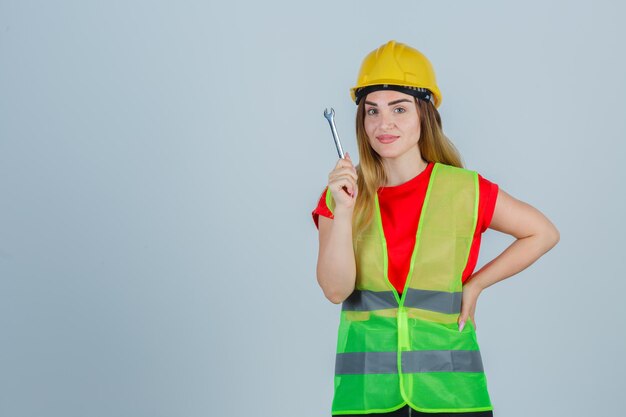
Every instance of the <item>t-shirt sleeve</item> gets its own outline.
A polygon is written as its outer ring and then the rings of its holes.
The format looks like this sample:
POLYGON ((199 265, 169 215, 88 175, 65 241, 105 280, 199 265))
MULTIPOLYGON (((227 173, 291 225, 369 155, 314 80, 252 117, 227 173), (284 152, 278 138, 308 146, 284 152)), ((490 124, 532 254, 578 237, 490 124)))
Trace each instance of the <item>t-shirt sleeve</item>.
POLYGON ((326 201, 326 196, 327 188, 326 186, 320 197, 318 203, 317 207, 312 211, 312 215, 315 225, 319 230, 319 214, 324 216, 332 219, 334 217, 331 211, 328 207, 326 201))
POLYGON ((479 183, 479 193, 480 197, 479 202, 479 214, 478 223, 480 226, 480 233, 486 232, 491 222, 494 212, 499 188, 497 184, 490 181, 484 178, 478 173, 479 183))

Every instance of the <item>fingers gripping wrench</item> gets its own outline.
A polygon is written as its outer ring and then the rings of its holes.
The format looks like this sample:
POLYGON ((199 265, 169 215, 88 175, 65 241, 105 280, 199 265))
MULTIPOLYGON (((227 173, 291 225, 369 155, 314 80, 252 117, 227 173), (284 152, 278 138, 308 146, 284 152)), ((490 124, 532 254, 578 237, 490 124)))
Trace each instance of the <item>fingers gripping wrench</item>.
POLYGON ((329 112, 328 109, 325 109, 324 114, 325 118, 328 120, 332 133, 337 150, 339 157, 343 159, 344 158, 344 154, 339 138, 335 124, 334 119, 335 112, 332 107, 329 112))

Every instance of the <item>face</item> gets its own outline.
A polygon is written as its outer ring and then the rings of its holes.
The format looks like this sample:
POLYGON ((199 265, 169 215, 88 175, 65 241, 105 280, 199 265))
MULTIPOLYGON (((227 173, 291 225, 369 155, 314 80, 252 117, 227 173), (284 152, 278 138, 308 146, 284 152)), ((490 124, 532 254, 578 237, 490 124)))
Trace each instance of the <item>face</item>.
POLYGON ((365 108, 364 125, 371 147, 383 158, 395 158, 419 152, 417 146, 420 135, 420 126, 416 103, 413 96, 392 90, 380 90, 368 94, 365 98, 365 108))

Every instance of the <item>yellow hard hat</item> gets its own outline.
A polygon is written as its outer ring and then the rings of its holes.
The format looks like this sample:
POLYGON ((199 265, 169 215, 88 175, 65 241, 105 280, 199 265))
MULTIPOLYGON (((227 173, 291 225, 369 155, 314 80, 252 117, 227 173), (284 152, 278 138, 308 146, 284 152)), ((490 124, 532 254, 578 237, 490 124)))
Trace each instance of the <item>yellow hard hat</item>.
POLYGON ((350 90, 352 99, 358 104, 360 98, 373 91, 380 89, 391 89, 404 92, 426 100, 433 100, 436 108, 440 106, 442 99, 441 93, 437 85, 433 67, 429 60, 419 51, 407 45, 391 40, 368 54, 362 62, 357 81, 357 85, 350 90))

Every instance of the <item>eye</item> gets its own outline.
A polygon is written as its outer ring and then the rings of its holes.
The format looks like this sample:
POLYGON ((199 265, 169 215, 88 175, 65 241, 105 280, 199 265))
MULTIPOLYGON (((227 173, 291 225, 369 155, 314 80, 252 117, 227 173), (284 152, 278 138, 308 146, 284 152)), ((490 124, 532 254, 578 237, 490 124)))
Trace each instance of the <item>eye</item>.
POLYGON ((366 111, 367 115, 373 115, 377 114, 377 109, 372 107, 372 108, 367 109, 366 111))
POLYGON ((405 113, 406 111, 407 110, 403 107, 398 107, 394 108, 394 110, 396 113, 405 113))

